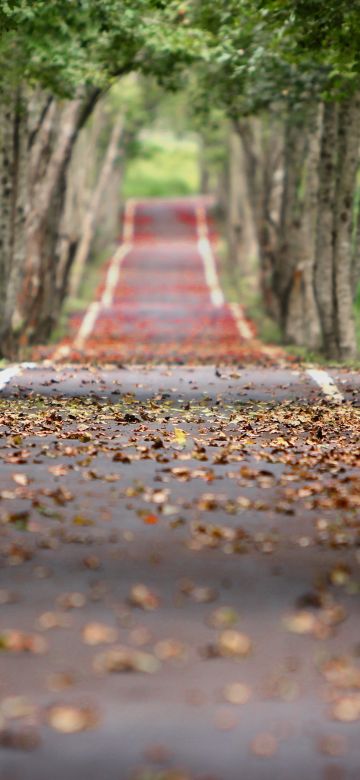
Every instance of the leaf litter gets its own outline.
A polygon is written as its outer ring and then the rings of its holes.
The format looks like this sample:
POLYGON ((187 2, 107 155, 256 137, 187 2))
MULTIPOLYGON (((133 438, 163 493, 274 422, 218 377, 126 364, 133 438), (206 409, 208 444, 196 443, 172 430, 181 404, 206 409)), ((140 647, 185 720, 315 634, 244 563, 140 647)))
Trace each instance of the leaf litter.
MULTIPOLYGON (((75 632, 88 653, 93 676, 132 673, 161 676, 164 667, 191 664, 193 656, 220 664, 255 664, 261 648, 258 637, 247 631, 241 598, 236 605, 227 602, 221 587, 184 576, 174 581, 173 595, 158 592, 149 581, 135 582, 119 601, 111 597, 107 611, 110 622, 97 618, 73 622, 66 617, 89 609, 89 605, 107 602, 106 567, 118 555, 120 581, 122 563, 140 533, 146 533, 154 567, 162 561, 154 541, 157 533, 167 533, 186 554, 206 556, 208 561, 233 558, 255 556, 259 567, 272 558, 276 568, 279 552, 290 549, 303 557, 317 550, 331 559, 326 576, 321 575, 272 623, 272 630, 290 638, 293 650, 308 640, 321 640, 322 649, 333 636, 339 636, 360 590, 357 574, 360 496, 359 459, 359 413, 350 406, 283 404, 212 404, 207 400, 174 403, 162 393, 143 402, 130 393, 115 404, 89 399, 36 398, 0 402, 0 424, 3 436, 0 457, 7 471, 0 484, 1 559, 5 568, 24 567, 30 578, 52 579, 51 566, 36 563, 40 555, 55 556, 62 546, 86 547, 86 554, 79 557, 79 566, 89 576, 98 578, 104 554, 90 552, 91 545, 112 545, 103 576, 82 591, 63 589, 38 616, 35 628, 0 628, 0 651, 4 657, 14 655, 51 657, 52 646, 43 633, 75 632), (190 603, 205 631, 218 632, 207 644, 161 633, 158 621, 151 630, 151 621, 170 604, 177 608, 190 603), (102 508, 95 495, 99 484, 107 497, 102 508), (146 626, 133 622, 143 612, 146 626), (223 600, 210 611, 206 605, 223 600), (47 479, 39 478, 38 463, 47 479)), ((345 645, 337 656, 325 652, 320 660, 312 650, 308 652, 319 681, 319 701, 325 701, 327 721, 351 725, 360 719, 359 672, 356 648, 345 645)), ((250 706, 258 695, 273 696, 288 704, 303 694, 295 672, 281 671, 269 675, 263 685, 251 683, 244 674, 221 685, 221 700, 232 707, 250 706)), ((3 699, 0 746, 32 751, 41 743, 33 724, 14 732, 12 722, 34 718, 34 705, 21 695, 3 699)), ((101 720, 97 706, 57 701, 42 712, 43 721, 60 734, 74 734, 99 727, 101 720)), ((278 738, 269 730, 255 735, 248 748, 254 757, 271 759, 279 750, 278 738)), ((52 693, 76 689, 79 677, 71 671, 60 672, 46 669, 46 685, 52 693)), ((342 755, 347 748, 344 738, 325 734, 318 741, 318 750, 325 755, 342 755)), ((236 719, 226 709, 219 711, 215 721, 221 732, 237 727, 236 719)), ((4 587, 0 592, 0 609, 22 600, 17 589, 4 587)), ((153 776, 166 780, 191 776, 167 768, 153 776)))

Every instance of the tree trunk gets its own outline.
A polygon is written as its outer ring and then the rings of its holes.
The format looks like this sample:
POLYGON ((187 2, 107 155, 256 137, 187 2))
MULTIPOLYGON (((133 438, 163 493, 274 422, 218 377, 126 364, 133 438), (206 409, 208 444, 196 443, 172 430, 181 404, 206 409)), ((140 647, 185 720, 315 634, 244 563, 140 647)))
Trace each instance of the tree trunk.
POLYGON ((296 329, 298 329, 302 319, 300 298, 301 282, 302 273, 298 263, 301 237, 301 213, 300 190, 304 163, 306 138, 303 121, 289 116, 286 124, 284 154, 284 175, 281 210, 279 228, 279 242, 276 258, 274 280, 274 290, 279 302, 279 317, 281 329, 286 340, 291 342, 291 316, 296 318, 296 329))
MULTIPOLYGON (((31 307, 25 307, 25 318, 26 324, 23 334, 23 343, 33 343, 46 340, 57 320, 64 294, 64 286, 59 279, 60 248, 62 239, 61 232, 66 201, 67 183, 67 175, 76 141, 84 123, 94 108, 99 92, 92 90, 63 105, 58 105, 55 112, 50 112, 37 144, 33 149, 33 156, 30 162, 30 169, 35 174, 35 158, 39 175, 31 180, 31 202, 36 204, 29 215, 27 224, 28 240, 28 251, 25 277, 23 287, 23 297, 31 302, 31 307)), ((67 263, 71 264, 74 248, 70 246, 68 259, 63 272, 68 273, 67 263)))
POLYGON ((278 318, 278 304, 274 294, 273 279, 278 238, 279 202, 279 180, 281 156, 283 142, 281 130, 275 117, 271 115, 266 119, 256 120, 248 119, 235 122, 235 126, 241 140, 244 170, 246 175, 247 196, 252 216, 252 222, 255 232, 260 275, 260 286, 265 310, 271 317, 278 318))
POLYGON ((229 135, 229 179, 227 221, 227 233, 230 263, 240 269, 243 276, 250 277, 252 273, 257 272, 258 252, 256 229, 254 223, 252 210, 249 201, 249 196, 245 171, 244 155, 239 135, 233 127, 229 135))
POLYGON ((320 325, 314 290, 314 279, 316 222, 319 181, 318 172, 319 168, 321 113, 319 107, 314 107, 292 130, 293 138, 285 158, 285 169, 291 172, 285 174, 283 221, 280 229, 283 242, 280 251, 279 291, 281 296, 282 330, 284 337, 287 342, 312 348, 320 347, 320 325))
POLYGON ((338 342, 337 351, 341 360, 350 359, 356 357, 356 340, 353 310, 352 269, 352 220, 359 156, 360 130, 360 93, 345 101, 340 107, 339 117, 337 175, 334 221, 334 296, 335 300, 334 311, 335 318, 334 327, 338 342))
MULTIPOLYGON (((358 184, 354 206, 354 222, 352 248, 352 269, 351 273, 353 296, 355 300, 357 297, 358 289, 360 281, 360 187, 358 184)), ((359 169, 357 178, 359 180, 359 169)))
POLYGON ((99 91, 84 92, 72 101, 60 106, 48 95, 19 88, 4 96, 0 118, 0 180, 0 320, 1 354, 11 358, 17 357, 20 346, 48 336, 59 309, 60 295, 57 276, 59 234, 66 194, 66 176, 75 142, 81 128, 94 107, 99 91))
POLYGON ((322 130, 319 173, 319 190, 315 274, 315 289, 320 317, 322 333, 322 340, 325 353, 328 357, 338 357, 337 340, 334 328, 334 304, 333 271, 334 223, 334 215, 336 183, 337 145, 339 109, 338 105, 333 103, 327 103, 324 107, 323 126, 322 130))
POLYGON ((82 226, 82 233, 79 244, 77 248, 73 264, 70 287, 70 295, 74 296, 77 294, 89 253, 94 234, 99 207, 119 151, 119 143, 124 127, 124 119, 120 115, 114 125, 98 179, 90 201, 89 207, 82 226))
POLYGON ((27 199, 27 116, 23 92, 19 87, 16 91, 7 95, 7 105, 3 110, 1 126, 1 189, 0 224, 1 246, 0 269, 0 292, 1 296, 0 313, 0 331, 1 353, 12 354, 16 332, 21 326, 21 319, 17 304, 17 296, 26 253, 26 239, 25 230, 27 199))
POLYGON ((14 177, 14 157, 15 153, 14 134, 16 107, 15 94, 9 93, 1 95, 0 110, 0 209, 0 325, 2 341, 4 337, 5 324, 4 319, 6 303, 8 279, 11 265, 11 248, 13 228, 14 177))

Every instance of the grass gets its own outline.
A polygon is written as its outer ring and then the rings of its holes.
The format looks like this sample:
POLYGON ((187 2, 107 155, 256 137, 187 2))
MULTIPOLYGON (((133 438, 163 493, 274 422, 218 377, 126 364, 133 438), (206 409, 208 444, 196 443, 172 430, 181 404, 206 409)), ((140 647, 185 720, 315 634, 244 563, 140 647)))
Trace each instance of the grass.
POLYGON ((179 138, 169 133, 153 132, 150 134, 142 137, 140 141, 137 155, 129 161, 126 169, 123 186, 123 198, 172 197, 198 194, 199 184, 198 143, 190 137, 179 138))

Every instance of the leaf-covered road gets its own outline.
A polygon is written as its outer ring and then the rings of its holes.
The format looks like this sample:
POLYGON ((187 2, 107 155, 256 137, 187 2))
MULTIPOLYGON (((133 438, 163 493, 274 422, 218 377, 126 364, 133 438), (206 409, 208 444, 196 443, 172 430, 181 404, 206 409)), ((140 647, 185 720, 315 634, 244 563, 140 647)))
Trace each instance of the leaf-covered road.
POLYGON ((1 685, 0 700, 0 780, 53 780, 83 778, 90 780, 226 780, 300 777, 356 780, 359 763, 360 675, 358 626, 359 586, 359 421, 356 378, 347 372, 332 375, 346 398, 342 405, 327 401, 310 377, 291 370, 184 368, 109 370, 61 368, 22 369, 3 389, 0 405, 2 444, 0 452, 1 585, 0 596, 1 685))
POLYGON ((70 334, 55 352, 55 358, 81 362, 170 363, 231 363, 239 361, 268 363, 282 352, 262 345, 256 338, 253 325, 248 322, 240 305, 227 303, 220 285, 216 254, 216 236, 206 200, 201 198, 184 198, 171 200, 128 201, 125 211, 122 244, 104 270, 95 299, 86 312, 70 317, 70 334))
POLYGON ((189 202, 127 205, 123 243, 104 273, 97 299, 82 318, 72 317, 70 337, 52 355, 60 363, 12 366, 0 373, 0 522, 1 566, 0 607, 0 780, 225 780, 285 780, 304 776, 324 780, 356 780, 359 766, 360 674, 356 613, 359 601, 359 377, 354 372, 306 370, 287 362, 260 344, 240 308, 232 309, 223 301, 203 203, 189 202))

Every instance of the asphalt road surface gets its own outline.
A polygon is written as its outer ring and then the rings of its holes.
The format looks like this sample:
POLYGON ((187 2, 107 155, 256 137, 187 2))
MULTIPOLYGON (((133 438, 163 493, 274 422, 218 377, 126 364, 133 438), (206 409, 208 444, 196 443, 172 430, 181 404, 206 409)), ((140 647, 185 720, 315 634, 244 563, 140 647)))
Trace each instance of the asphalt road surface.
POLYGON ((241 310, 234 312, 220 299, 204 223, 203 202, 140 205, 128 209, 120 264, 107 267, 95 308, 70 323, 70 335, 48 362, 10 367, 0 373, 0 649, 0 780, 219 780, 358 779, 360 766, 359 521, 359 379, 356 372, 296 366, 259 344, 241 310), (191 270, 194 301, 185 298, 189 252, 198 253, 199 268, 191 270), (200 301, 207 302, 209 321, 195 330, 200 301), (177 255, 166 231, 181 237, 182 250, 177 255), (160 273, 152 291, 148 263, 160 273), (148 316, 143 342, 140 335, 145 308, 148 316), (147 307, 146 288, 152 300, 157 291, 156 306, 147 307), (161 292, 162 282, 172 302, 170 307, 161 292), (88 365, 65 364, 71 359, 88 365))

